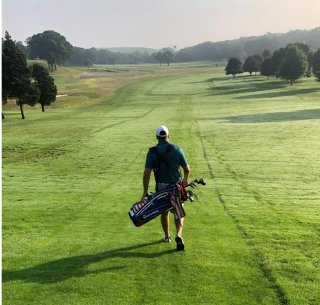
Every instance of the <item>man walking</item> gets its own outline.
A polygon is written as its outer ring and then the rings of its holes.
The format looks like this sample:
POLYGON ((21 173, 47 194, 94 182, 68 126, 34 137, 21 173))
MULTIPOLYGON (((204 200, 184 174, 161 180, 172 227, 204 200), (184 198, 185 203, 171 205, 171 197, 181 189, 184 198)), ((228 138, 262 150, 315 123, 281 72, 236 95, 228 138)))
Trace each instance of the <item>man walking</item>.
MULTIPOLYGON (((182 183, 187 186, 190 170, 190 168, 182 149, 177 145, 169 142, 169 131, 167 127, 162 125, 156 129, 156 136, 158 140, 158 144, 154 147, 150 148, 147 154, 144 173, 143 176, 143 194, 141 200, 142 202, 147 195, 152 169, 154 172, 156 183, 156 191, 162 190, 171 185, 181 181, 180 166, 183 168, 183 176, 182 183)), ((175 240, 177 244, 177 250, 179 251, 184 250, 184 243, 182 237, 184 218, 179 219, 175 219, 176 232, 176 236, 175 240)), ((161 215, 161 223, 165 236, 163 239, 164 242, 171 242, 171 239, 169 223, 169 210, 161 215)))

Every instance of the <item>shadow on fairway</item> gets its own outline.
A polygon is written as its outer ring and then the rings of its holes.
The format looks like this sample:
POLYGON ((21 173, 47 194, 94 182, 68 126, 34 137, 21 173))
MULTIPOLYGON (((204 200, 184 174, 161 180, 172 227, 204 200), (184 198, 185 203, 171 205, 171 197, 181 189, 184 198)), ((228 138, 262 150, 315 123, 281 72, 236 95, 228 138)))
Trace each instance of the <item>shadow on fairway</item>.
POLYGON ((259 114, 245 115, 225 117, 214 119, 222 122, 220 123, 264 123, 294 121, 307 120, 320 119, 320 108, 312 109, 298 110, 290 112, 285 112, 263 113, 259 114))
POLYGON ((224 81, 229 79, 226 77, 213 77, 215 78, 211 78, 206 80, 198 81, 186 82, 183 84, 190 84, 205 83, 210 83, 216 81, 224 81))
POLYGON ((265 99, 279 97, 286 97, 318 93, 320 90, 320 88, 316 87, 308 88, 297 88, 289 86, 288 82, 279 80, 273 81, 267 81, 259 79, 242 79, 241 82, 225 82, 220 85, 214 85, 214 78, 207 80, 209 84, 213 85, 208 89, 209 93, 206 96, 235 95, 234 99, 242 100, 259 99, 265 99))
POLYGON ((132 258, 140 258, 151 259, 175 252, 175 249, 171 249, 162 251, 151 252, 150 251, 143 251, 143 249, 159 243, 162 241, 155 242, 142 244, 107 251, 98 253, 64 258, 38 265, 28 268, 16 271, 7 271, 3 270, 2 278, 3 282, 16 281, 22 281, 43 284, 60 282, 73 277, 82 277, 91 274, 103 273, 108 272, 112 272, 127 268, 127 266, 117 266, 94 270, 87 270, 90 264, 110 259, 119 258, 129 259, 132 258), (140 249, 142 251, 136 251, 140 249))
POLYGON ((239 82, 229 82, 231 83, 226 82, 221 85, 214 84, 214 79, 209 79, 208 82, 213 80, 212 86, 208 90, 211 92, 206 95, 208 96, 231 95, 241 95, 238 97, 234 97, 237 98, 242 99, 260 96, 261 95, 257 92, 270 90, 271 91, 265 94, 277 94, 279 89, 283 89, 288 87, 288 83, 281 81, 271 81, 265 82, 262 80, 253 80, 249 82, 245 81, 239 82), (247 93, 251 95, 242 96, 247 93), (258 93, 253 95, 249 93, 258 93))
MULTIPOLYGON (((290 96, 303 95, 312 93, 316 93, 320 91, 320 88, 312 88, 298 89, 294 89, 292 88, 291 90, 281 91, 276 91, 274 90, 270 92, 262 93, 247 95, 244 96, 242 95, 235 98, 241 100, 246 99, 262 99, 278 97, 286 97, 290 96)), ((241 92, 244 93, 244 92, 245 91, 241 92)))

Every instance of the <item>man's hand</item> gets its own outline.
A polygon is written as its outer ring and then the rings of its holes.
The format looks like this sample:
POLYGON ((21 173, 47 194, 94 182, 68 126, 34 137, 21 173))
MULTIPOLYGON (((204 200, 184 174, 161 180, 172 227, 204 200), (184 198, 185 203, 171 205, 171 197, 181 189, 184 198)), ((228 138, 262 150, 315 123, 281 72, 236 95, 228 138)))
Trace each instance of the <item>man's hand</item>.
POLYGON ((183 179, 183 183, 182 181, 184 187, 186 187, 189 183, 188 179, 183 179))
POLYGON ((140 200, 140 202, 141 204, 144 200, 145 202, 145 198, 147 197, 147 192, 143 192, 143 194, 140 200))

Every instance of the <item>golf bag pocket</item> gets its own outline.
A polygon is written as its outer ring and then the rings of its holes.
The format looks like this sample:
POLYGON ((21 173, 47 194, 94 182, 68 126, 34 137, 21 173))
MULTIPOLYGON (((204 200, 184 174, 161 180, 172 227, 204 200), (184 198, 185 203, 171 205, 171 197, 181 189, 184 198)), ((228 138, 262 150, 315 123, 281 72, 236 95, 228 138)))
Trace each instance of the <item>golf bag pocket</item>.
POLYGON ((152 194, 147 197, 145 201, 135 203, 129 211, 129 216, 132 221, 136 227, 139 227, 153 219, 163 213, 173 208, 171 203, 171 199, 172 195, 171 191, 164 190, 159 192, 152 194))

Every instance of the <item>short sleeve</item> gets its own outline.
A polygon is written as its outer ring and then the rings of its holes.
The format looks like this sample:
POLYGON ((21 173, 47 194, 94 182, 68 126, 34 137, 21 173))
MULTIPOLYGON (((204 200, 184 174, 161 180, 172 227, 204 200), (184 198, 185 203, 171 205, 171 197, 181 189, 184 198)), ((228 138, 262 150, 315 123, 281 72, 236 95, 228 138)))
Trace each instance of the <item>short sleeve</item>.
POLYGON ((151 150, 149 150, 146 157, 145 168, 153 169, 155 166, 154 157, 153 159, 152 152, 149 151, 151 150))
POLYGON ((184 168, 185 167, 186 167, 188 163, 187 164, 187 160, 184 154, 183 149, 179 147, 180 158, 179 162, 180 166, 184 168))

